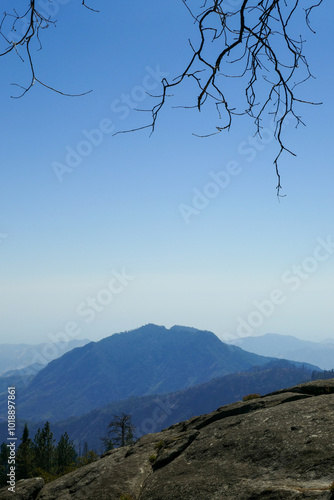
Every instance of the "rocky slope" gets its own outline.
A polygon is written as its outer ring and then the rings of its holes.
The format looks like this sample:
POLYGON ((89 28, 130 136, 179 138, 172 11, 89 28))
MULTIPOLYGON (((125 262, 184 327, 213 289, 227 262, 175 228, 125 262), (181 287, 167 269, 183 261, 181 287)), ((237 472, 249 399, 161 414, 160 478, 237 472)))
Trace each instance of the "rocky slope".
MULTIPOLYGON (((334 379, 311 382, 273 393, 263 397, 222 407, 213 412, 176 424, 161 432, 143 436, 135 445, 110 452, 97 461, 41 487, 37 479, 18 482, 15 498, 22 500, 78 500, 82 499, 97 500, 248 500, 265 499, 269 500, 314 498, 330 500, 334 498, 329 488, 334 479, 334 438, 333 427, 334 405, 334 379), (40 488, 36 498, 36 491, 40 488)), ((14 498, 4 488, 0 493, 0 499, 14 498)))

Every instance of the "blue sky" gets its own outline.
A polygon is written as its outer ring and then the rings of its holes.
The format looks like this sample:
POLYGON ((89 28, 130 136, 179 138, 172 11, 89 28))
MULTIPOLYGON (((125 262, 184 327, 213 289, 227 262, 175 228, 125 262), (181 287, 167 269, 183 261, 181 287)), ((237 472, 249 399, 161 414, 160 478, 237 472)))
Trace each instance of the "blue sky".
MULTIPOLYGON (((146 124, 150 116, 131 109, 134 105, 145 109, 152 103, 142 90, 159 93, 158 81, 162 74, 178 75, 190 54, 186 39, 194 32, 193 22, 181 1, 164 3, 149 1, 144 4, 95 2, 101 13, 92 13, 72 0, 53 3, 58 24, 42 33, 43 50, 33 53, 38 78, 66 92, 78 93, 93 89, 89 95, 73 98, 60 96, 36 84, 22 99, 10 99, 18 90, 9 83, 25 84, 30 74, 15 53, 1 60, 0 94, 2 114, 0 245, 1 342, 46 342, 58 335, 96 339, 152 322, 170 327, 175 323, 210 330, 224 340, 273 332, 315 340, 333 337, 332 301, 334 276, 333 183, 333 66, 328 55, 333 47, 332 17, 334 6, 325 4, 313 13, 315 36, 303 29, 308 38, 304 48, 315 77, 300 89, 301 95, 325 104, 298 108, 307 126, 296 129, 292 123, 285 128, 285 139, 297 156, 284 155, 280 164, 284 197, 279 204, 275 195, 276 178, 272 162, 278 149, 270 134, 269 117, 266 145, 249 146, 254 131, 251 120, 238 118, 231 130, 202 140, 191 133, 208 134, 219 124, 211 109, 199 112, 165 108, 159 118, 155 133, 150 137, 148 130, 115 136, 111 133, 146 124), (60 174, 59 165, 67 165, 67 171, 60 174), (225 182, 217 185, 217 176, 225 182)), ((190 87, 176 94, 176 103, 190 98, 190 87)), ((48 2, 39 1, 40 8, 50 8, 48 2)))

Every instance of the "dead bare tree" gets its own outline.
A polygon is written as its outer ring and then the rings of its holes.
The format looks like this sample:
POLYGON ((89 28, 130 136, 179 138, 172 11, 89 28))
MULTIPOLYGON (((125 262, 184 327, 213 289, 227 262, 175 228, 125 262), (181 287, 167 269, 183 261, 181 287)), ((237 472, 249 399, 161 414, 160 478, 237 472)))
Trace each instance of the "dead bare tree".
MULTIPOLYGON (((175 88, 182 86, 189 78, 195 83, 196 95, 192 103, 180 107, 201 109, 208 103, 213 103, 218 114, 219 124, 211 135, 230 129, 234 115, 246 114, 253 120, 255 125, 255 134, 261 136, 263 118, 267 113, 273 118, 275 125, 275 137, 278 143, 279 149, 274 161, 278 181, 276 189, 280 197, 281 181, 278 166, 278 161, 284 151, 295 155, 284 143, 282 133, 286 121, 292 117, 297 126, 303 122, 296 109, 296 104, 320 104, 298 97, 296 87, 309 79, 312 75, 304 51, 304 39, 298 32, 302 18, 311 31, 310 17, 313 10, 322 4, 323 0, 205 0, 201 6, 194 0, 181 0, 196 24, 197 32, 197 40, 189 40, 192 54, 182 73, 171 80, 162 78, 162 92, 156 97, 157 103, 149 111, 153 116, 149 124, 126 132, 148 128, 154 131, 159 113, 175 88), (226 83, 229 78, 242 80, 244 94, 244 106, 240 109, 240 95, 226 95, 226 83)), ((9 13, 5 11, 0 26, 0 38, 6 47, 0 52, 0 56, 4 56, 14 51, 21 57, 20 50, 24 48, 31 72, 31 81, 27 87, 18 86, 22 89, 21 98, 37 82, 46 87, 65 95, 69 95, 47 85, 38 78, 34 67, 31 49, 32 42, 36 40, 41 49, 40 32, 56 22, 38 11, 35 0, 30 0, 28 8, 20 14, 14 9, 9 13), (24 20, 26 27, 22 37, 14 37, 17 23, 24 20)), ((85 4, 86 0, 82 0, 82 5, 91 10, 95 10, 85 4)))

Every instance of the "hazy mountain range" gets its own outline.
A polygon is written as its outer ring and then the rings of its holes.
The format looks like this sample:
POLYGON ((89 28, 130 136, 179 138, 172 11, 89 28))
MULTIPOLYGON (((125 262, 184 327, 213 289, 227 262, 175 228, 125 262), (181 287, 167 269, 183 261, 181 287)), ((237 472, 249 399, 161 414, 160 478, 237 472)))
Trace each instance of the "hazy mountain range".
POLYGON ((76 347, 81 347, 90 341, 86 339, 82 340, 75 339, 68 342, 41 343, 34 345, 22 343, 20 344, 0 344, 0 375, 12 370, 22 370, 22 375, 25 369, 28 375, 37 371, 45 366, 51 361, 59 357, 76 347))
POLYGON ((334 339, 328 340, 324 342, 316 342, 301 340, 293 336, 273 334, 266 334, 266 335, 255 337, 247 337, 228 342, 231 344, 236 345, 250 352, 265 356, 269 356, 303 362, 307 362, 319 366, 321 369, 330 370, 334 368, 334 339))
MULTIPOLYGON (((208 382, 168 394, 153 395, 129 398, 125 400, 117 401, 93 410, 80 416, 67 418, 56 422, 52 419, 52 430, 57 440, 66 431, 73 440, 77 450, 79 449, 79 443, 87 442, 89 447, 100 453, 103 447, 101 439, 106 436, 108 425, 114 414, 119 415, 123 412, 131 415, 132 421, 136 428, 136 437, 147 433, 159 431, 171 425, 194 416, 213 411, 218 407, 242 400, 243 396, 253 393, 264 394, 310 380, 312 372, 305 368, 297 367, 283 360, 277 360, 247 372, 241 372, 216 378, 208 382)), ((0 443, 7 438, 7 423, 3 422, 0 426, 0 443)), ((32 437, 36 432, 42 423, 29 421, 29 427, 32 437)), ((24 421, 20 419, 18 435, 22 434, 24 421)))
POLYGON ((80 348, 76 348, 51 362, 37 374, 26 388, 21 391, 19 404, 21 416, 30 420, 53 418, 57 420, 79 415, 112 402, 138 396, 167 393, 187 388, 228 374, 246 370, 253 367, 267 364, 272 359, 247 352, 238 347, 225 344, 211 332, 176 326, 170 329, 150 324, 134 330, 113 335, 97 342, 91 342, 80 348))
MULTIPOLYGON (((252 393, 263 394, 310 380, 312 374, 309 370, 293 366, 281 360, 267 364, 257 370, 228 375, 213 379, 208 382, 166 395, 159 395, 134 397, 121 401, 115 402, 92 411, 79 417, 72 417, 64 421, 57 422, 53 427, 56 438, 67 431, 77 446, 87 441, 89 447, 98 451, 102 449, 101 438, 106 435, 108 425, 114 415, 123 412, 132 416, 132 420, 136 428, 136 437, 147 433, 159 431, 171 425, 194 416, 213 411, 218 407, 240 400, 245 396, 252 393)), ((37 425, 33 426, 37 431, 37 425)))
MULTIPOLYGON (((134 330, 113 335, 97 342, 90 342, 82 347, 77 347, 51 362, 36 374, 27 376, 19 371, 10 372, 0 378, 0 407, 5 409, 6 389, 10 384, 18 387, 17 402, 18 416, 21 426, 27 420, 32 431, 47 419, 53 423, 56 436, 66 431, 77 443, 85 441, 97 448, 101 436, 105 435, 107 425, 114 413, 126 412, 131 414, 139 433, 151 432, 190 417, 238 400, 250 392, 265 393, 308 380, 316 366, 303 363, 284 361, 247 352, 239 347, 225 344, 211 332, 176 325, 170 329, 150 324, 134 330)), ((0 427, 0 436, 5 428, 6 414, 2 413, 0 419, 4 422, 0 427)))

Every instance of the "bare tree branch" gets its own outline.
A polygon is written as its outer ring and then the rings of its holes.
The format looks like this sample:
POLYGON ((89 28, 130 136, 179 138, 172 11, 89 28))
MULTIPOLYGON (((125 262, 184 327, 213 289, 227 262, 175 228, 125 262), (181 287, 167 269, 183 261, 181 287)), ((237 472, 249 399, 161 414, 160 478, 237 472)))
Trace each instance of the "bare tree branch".
MULTIPOLYGON (((46 17, 37 7, 37 0, 29 0, 27 8, 20 13, 14 7, 11 12, 4 11, 0 24, 0 57, 15 52, 22 62, 27 62, 30 69, 31 78, 28 86, 23 86, 16 83, 11 84, 23 90, 19 95, 10 97, 17 99, 22 97, 34 86, 36 82, 49 89, 55 92, 65 96, 75 97, 85 95, 91 92, 92 90, 76 94, 67 93, 59 90, 37 78, 32 53, 32 43, 37 42, 38 48, 34 50, 42 50, 42 44, 40 39, 41 31, 47 29, 52 25, 56 26, 56 21, 51 19, 51 16, 46 17), (20 36, 17 29, 18 24, 23 24, 24 28, 20 36)), ((97 12, 86 4, 86 0, 82 0, 82 5, 90 10, 97 12)))
MULTIPOLYGON (((295 156, 283 141, 284 123, 292 116, 297 126, 304 123, 295 111, 295 104, 321 104, 299 98, 295 93, 297 86, 306 81, 312 76, 304 51, 303 38, 295 35, 296 25, 303 15, 307 26, 313 31, 310 24, 310 15, 313 9, 321 5, 323 0, 318 1, 305 8, 300 0, 289 2, 285 0, 242 0, 240 8, 234 11, 228 6, 229 2, 225 0, 206 0, 197 14, 189 5, 189 0, 182 0, 197 25, 198 42, 188 40, 193 53, 181 75, 169 81, 165 78, 162 79, 162 90, 159 102, 152 109, 151 132, 155 129, 158 114, 166 102, 168 91, 185 83, 186 77, 194 80, 198 88, 196 107, 200 111, 206 103, 214 102, 220 119, 225 118, 225 125, 216 126, 216 131, 203 135, 193 134, 202 137, 208 137, 231 127, 234 115, 246 114, 253 119, 256 128, 255 133, 261 137, 262 121, 265 114, 273 116, 276 125, 275 136, 279 146, 279 150, 274 162, 278 182, 276 188, 279 197, 282 187, 278 166, 278 162, 284 151, 295 156), (244 108, 239 110, 230 102, 234 96, 227 99, 225 89, 228 78, 244 79, 244 108)), ((240 103, 240 94, 234 100, 240 103)), ((196 105, 184 105, 189 109, 196 105)))
MULTIPOLYGON (((260 138, 264 116, 271 115, 276 126, 275 135, 279 149, 274 161, 277 178, 277 195, 281 196, 281 184, 278 163, 283 153, 295 154, 285 145, 283 138, 284 124, 292 117, 297 126, 304 123, 295 108, 300 104, 321 104, 300 98, 296 93, 301 84, 309 80, 312 76, 304 51, 304 39, 296 34, 300 26, 300 20, 304 18, 307 27, 313 32, 310 18, 314 9, 322 4, 324 0, 240 0, 238 8, 231 8, 229 0, 205 0, 202 6, 196 7, 195 0, 182 0, 197 27, 197 38, 189 42, 192 53, 181 74, 170 80, 163 78, 161 82, 162 90, 150 112, 151 120, 149 124, 131 130, 118 132, 122 133, 149 128, 153 134, 159 113, 169 99, 173 97, 172 91, 192 80, 197 90, 196 96, 191 103, 184 103, 183 108, 200 110, 206 105, 214 104, 220 121, 212 133, 194 134, 200 137, 207 137, 230 129, 235 115, 246 115, 252 119, 255 125, 255 132, 260 138), (229 92, 228 85, 229 79, 240 79, 242 92, 229 92)), ((12 84, 22 89, 21 95, 11 97, 19 98, 26 94, 36 82, 53 91, 66 96, 84 95, 89 92, 74 94, 63 92, 43 82, 36 74, 32 54, 32 45, 36 51, 42 48, 40 38, 41 32, 57 22, 39 12, 36 0, 27 0, 28 7, 19 12, 14 8, 9 12, 5 11, 0 22, 0 57, 15 52, 22 61, 29 65, 31 76, 30 83, 26 86, 12 84), (22 22, 25 27, 20 37, 17 31, 17 26, 22 22)), ((87 0, 81 0, 81 5, 94 12, 99 12, 86 4, 87 0)))

